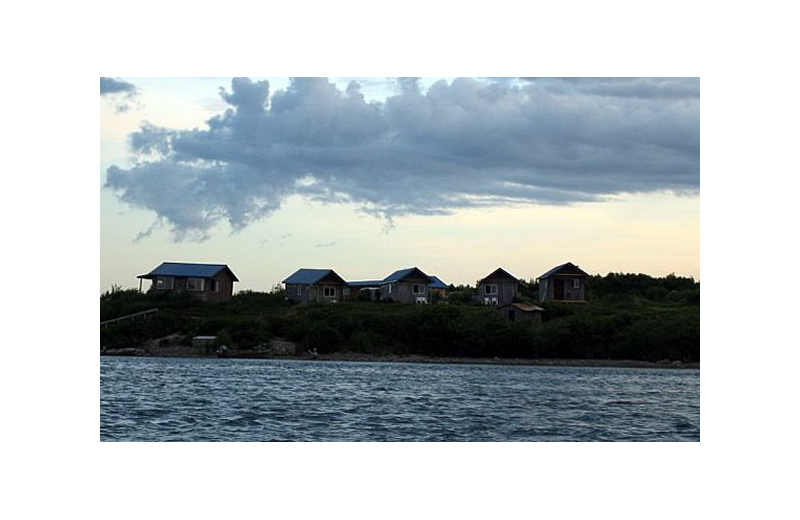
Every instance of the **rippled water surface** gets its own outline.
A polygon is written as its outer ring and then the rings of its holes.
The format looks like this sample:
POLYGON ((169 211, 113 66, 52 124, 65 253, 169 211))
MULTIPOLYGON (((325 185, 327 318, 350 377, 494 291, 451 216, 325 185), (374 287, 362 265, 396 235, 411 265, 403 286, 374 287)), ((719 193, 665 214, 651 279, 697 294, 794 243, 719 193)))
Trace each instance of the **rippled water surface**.
POLYGON ((376 363, 218 359, 101 357, 101 440, 158 441, 700 441, 699 370, 376 363))

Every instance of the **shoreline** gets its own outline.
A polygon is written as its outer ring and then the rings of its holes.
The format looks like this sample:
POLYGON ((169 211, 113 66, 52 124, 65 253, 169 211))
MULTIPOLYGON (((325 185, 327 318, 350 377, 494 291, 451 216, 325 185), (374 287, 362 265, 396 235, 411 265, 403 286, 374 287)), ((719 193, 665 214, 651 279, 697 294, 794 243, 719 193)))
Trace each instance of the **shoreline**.
MULTIPOLYGON (((666 360, 657 362, 634 360, 544 358, 535 359, 523 358, 479 358, 457 357, 438 357, 415 355, 402 356, 398 355, 388 355, 384 356, 352 353, 342 353, 322 354, 315 358, 308 356, 266 354, 262 353, 247 353, 239 351, 230 353, 226 358, 233 359, 255 359, 336 362, 342 361, 351 362, 410 363, 433 364, 470 364, 493 365, 526 366, 581 367, 638 368, 681 369, 700 369, 700 363, 686 363, 666 360)), ((165 352, 155 353, 136 348, 127 348, 123 349, 109 349, 100 356, 138 357, 218 358, 213 355, 199 355, 193 352, 165 352)))

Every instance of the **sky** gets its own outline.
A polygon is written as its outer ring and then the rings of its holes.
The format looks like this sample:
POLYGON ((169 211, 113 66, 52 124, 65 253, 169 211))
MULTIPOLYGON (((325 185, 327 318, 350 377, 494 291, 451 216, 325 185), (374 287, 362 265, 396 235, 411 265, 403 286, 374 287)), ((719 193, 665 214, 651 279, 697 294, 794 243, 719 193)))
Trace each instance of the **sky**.
POLYGON ((100 172, 101 292, 116 286, 138 287, 137 277, 165 261, 227 263, 241 280, 236 290, 269 290, 299 267, 332 268, 346 279, 375 279, 412 265, 451 284, 470 284, 500 266, 524 280, 534 278, 558 264, 571 261, 590 273, 639 272, 660 276, 672 273, 700 278, 699 78, 254 78, 100 78, 100 172))

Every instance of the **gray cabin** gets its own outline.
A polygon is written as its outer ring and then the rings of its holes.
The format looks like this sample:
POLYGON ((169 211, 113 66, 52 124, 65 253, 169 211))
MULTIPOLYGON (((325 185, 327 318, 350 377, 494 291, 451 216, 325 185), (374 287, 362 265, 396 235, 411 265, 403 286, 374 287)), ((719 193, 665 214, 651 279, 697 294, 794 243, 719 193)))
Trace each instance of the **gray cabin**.
POLYGON ((380 288, 380 299, 385 300, 403 303, 417 303, 424 304, 429 302, 429 286, 431 281, 429 276, 416 267, 402 269, 394 272, 381 281, 380 288))
POLYGON ((487 276, 477 281, 477 292, 476 297, 479 302, 486 305, 496 305, 501 306, 513 303, 514 297, 518 294, 520 281, 502 268, 498 268, 487 276))
POLYGON ((345 300, 349 300, 351 290, 346 281, 331 269, 303 269, 298 270, 283 281, 285 288, 285 298, 290 301, 299 303, 318 302, 329 302, 334 303, 345 300))
POLYGON ((545 302, 549 301, 558 302, 585 302, 585 283, 586 279, 589 275, 574 264, 568 262, 558 266, 541 275, 538 279, 539 285, 539 302, 545 302))
POLYGON ((141 280, 147 279, 152 281, 150 292, 158 293, 169 292, 187 292, 193 299, 204 302, 214 303, 231 301, 233 292, 233 283, 240 281, 228 266, 223 264, 211 264, 164 262, 147 274, 139 275, 141 291, 141 280))

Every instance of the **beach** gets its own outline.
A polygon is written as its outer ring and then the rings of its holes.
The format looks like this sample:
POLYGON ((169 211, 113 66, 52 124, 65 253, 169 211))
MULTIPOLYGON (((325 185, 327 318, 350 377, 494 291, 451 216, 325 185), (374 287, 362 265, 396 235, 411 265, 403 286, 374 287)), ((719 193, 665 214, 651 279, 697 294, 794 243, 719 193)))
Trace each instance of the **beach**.
MULTIPOLYGON (((700 364, 669 360, 651 361, 616 359, 531 358, 469 357, 445 357, 414 355, 347 353, 349 352, 321 353, 315 356, 305 353, 293 342, 277 339, 267 344, 256 346, 250 349, 229 348, 225 354, 226 358, 253 359, 281 359, 290 360, 372 362, 399 363, 455 364, 521 365, 542 366, 591 367, 652 368, 685 369, 700 369, 700 364)), ((151 341, 141 346, 101 350, 101 355, 120 356, 217 358, 217 354, 213 350, 195 346, 180 344, 177 337, 168 337, 151 341)))

